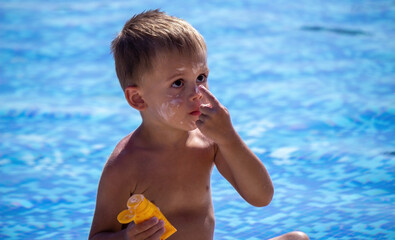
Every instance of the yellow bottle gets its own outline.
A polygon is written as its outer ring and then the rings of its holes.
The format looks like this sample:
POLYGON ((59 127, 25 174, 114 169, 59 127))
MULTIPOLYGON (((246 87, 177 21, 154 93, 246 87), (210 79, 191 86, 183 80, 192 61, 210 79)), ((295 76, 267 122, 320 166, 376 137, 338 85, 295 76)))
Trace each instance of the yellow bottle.
POLYGON ((161 236, 161 240, 165 240, 170 236, 177 231, 170 223, 155 205, 147 199, 141 194, 134 194, 128 199, 127 204, 128 209, 124 210, 118 214, 117 219, 121 224, 125 224, 129 223, 133 221, 138 224, 147 220, 155 216, 159 220, 163 220, 165 224, 165 233, 161 236))

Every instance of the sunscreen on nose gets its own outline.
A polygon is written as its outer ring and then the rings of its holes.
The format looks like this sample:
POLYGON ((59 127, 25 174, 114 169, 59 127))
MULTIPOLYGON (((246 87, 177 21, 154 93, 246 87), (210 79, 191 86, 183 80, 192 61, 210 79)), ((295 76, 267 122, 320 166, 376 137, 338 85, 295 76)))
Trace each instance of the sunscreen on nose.
POLYGON ((118 214, 117 219, 121 224, 125 224, 129 223, 133 221, 138 224, 147 220, 153 217, 157 217, 159 220, 163 220, 165 224, 165 231, 163 235, 159 239, 164 240, 171 236, 171 235, 177 231, 170 223, 156 206, 141 194, 134 194, 128 199, 127 204, 128 209, 124 210, 118 214))
POLYGON ((199 100, 201 100, 203 97, 203 95, 200 89, 199 85, 195 86, 195 94, 197 94, 199 100))

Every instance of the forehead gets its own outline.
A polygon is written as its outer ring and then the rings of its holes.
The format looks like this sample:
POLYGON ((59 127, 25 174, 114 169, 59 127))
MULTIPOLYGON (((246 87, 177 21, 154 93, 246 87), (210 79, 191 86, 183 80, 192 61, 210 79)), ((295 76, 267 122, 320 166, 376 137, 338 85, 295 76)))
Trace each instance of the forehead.
POLYGON ((195 55, 189 54, 181 54, 175 51, 169 52, 163 52, 158 54, 155 58, 153 63, 153 68, 162 72, 162 74, 166 72, 170 72, 182 70, 199 70, 207 68, 207 57, 206 53, 194 54, 195 55))

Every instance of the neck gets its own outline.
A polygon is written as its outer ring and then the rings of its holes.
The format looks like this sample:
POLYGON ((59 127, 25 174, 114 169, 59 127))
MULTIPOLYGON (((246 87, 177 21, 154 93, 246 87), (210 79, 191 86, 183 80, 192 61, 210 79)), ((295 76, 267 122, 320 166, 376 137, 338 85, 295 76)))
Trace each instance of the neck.
POLYGON ((136 130, 136 133, 141 137, 143 145, 150 146, 157 148, 164 148, 164 147, 168 148, 179 147, 185 145, 191 132, 175 129, 171 129, 161 126, 149 125, 143 122, 136 130))

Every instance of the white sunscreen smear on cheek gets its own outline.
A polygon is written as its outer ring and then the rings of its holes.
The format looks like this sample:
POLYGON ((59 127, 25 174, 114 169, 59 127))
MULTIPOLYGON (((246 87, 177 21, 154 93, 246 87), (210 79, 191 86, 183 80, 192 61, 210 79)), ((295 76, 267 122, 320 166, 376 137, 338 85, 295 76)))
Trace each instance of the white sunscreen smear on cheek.
POLYGON ((176 98, 177 99, 173 99, 169 102, 170 104, 171 105, 175 107, 179 108, 183 101, 182 99, 176 98))
POLYGON ((162 103, 158 111, 159 114, 163 119, 168 120, 176 114, 176 109, 179 109, 182 103, 183 103, 183 99, 179 96, 181 95, 172 96, 174 95, 168 95, 169 98, 171 98, 171 100, 167 102, 162 103))
POLYGON ((167 95, 169 99, 170 99, 168 103, 172 106, 175 107, 179 108, 180 106, 183 102, 182 95, 178 94, 177 95, 173 96, 175 95, 167 95))
POLYGON ((175 115, 175 111, 170 107, 170 103, 168 102, 164 102, 166 103, 162 103, 162 104, 158 110, 159 115, 164 119, 167 120, 174 116, 175 115))

